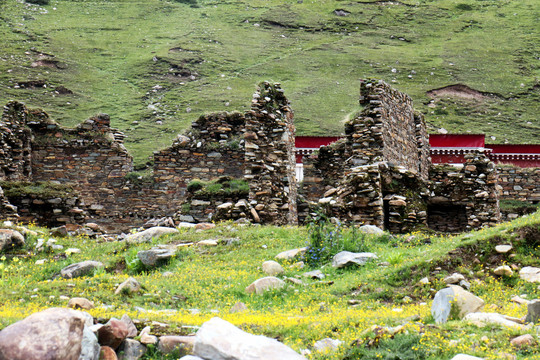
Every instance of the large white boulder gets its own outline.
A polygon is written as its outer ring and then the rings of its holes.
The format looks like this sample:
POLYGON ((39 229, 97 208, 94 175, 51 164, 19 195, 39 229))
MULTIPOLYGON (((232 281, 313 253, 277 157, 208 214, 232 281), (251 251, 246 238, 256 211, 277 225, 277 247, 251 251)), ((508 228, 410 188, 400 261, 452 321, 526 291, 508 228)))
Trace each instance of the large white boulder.
POLYGON ((305 360, 305 358, 287 346, 274 339, 259 335, 250 334, 245 332, 228 322, 216 317, 215 317, 203 324, 196 334, 193 352, 194 355, 206 360, 305 360))
POLYGON ((437 292, 434 298, 431 310, 432 315, 437 323, 446 323, 451 313, 452 307, 455 307, 457 313, 456 314, 459 319, 470 313, 476 312, 482 309, 484 305, 484 301, 478 297, 460 287, 460 286, 451 285, 437 292))

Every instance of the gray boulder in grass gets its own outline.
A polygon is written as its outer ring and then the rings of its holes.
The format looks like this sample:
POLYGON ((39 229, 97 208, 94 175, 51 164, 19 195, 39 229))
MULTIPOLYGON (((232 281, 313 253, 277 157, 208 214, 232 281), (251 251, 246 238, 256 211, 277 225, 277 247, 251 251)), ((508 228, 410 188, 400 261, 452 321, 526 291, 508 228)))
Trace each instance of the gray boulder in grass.
POLYGON ((153 227, 140 232, 134 234, 128 235, 125 239, 127 243, 137 243, 150 242, 154 238, 158 238, 164 235, 175 233, 179 233, 179 230, 175 228, 156 226, 158 227, 153 227))

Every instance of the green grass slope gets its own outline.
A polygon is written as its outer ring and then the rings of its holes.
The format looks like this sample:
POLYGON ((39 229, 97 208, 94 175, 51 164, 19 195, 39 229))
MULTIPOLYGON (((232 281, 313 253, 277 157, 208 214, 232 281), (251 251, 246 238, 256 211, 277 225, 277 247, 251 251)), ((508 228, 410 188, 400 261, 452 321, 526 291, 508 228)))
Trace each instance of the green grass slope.
POLYGON ((399 1, 273 0, 186 1, 138 0, 78 1, 51 0, 49 5, 39 6, 16 0, 0 0, 0 103, 16 98, 33 107, 42 107, 63 125, 74 125, 98 112, 110 113, 114 125, 128 134, 127 146, 140 164, 153 150, 166 146, 201 113, 219 110, 247 110, 255 85, 262 80, 280 81, 292 103, 298 134, 309 135, 340 134, 345 120, 358 110, 358 80, 365 77, 380 78, 412 96, 418 109, 425 113, 431 132, 443 127, 452 132, 485 133, 494 137, 493 143, 536 143, 540 132, 538 118, 540 94, 539 8, 536 0, 436 0, 399 1), (477 91, 472 99, 456 92, 430 97, 427 91, 461 83, 477 91))
POLYGON ((25 246, 0 256, 0 329, 37 311, 54 306, 66 306, 68 298, 84 296, 95 303, 95 308, 88 311, 95 317, 103 320, 128 314, 139 321, 139 329, 155 320, 169 325, 165 328, 152 326, 153 334, 187 334, 212 317, 218 316, 250 332, 274 337, 297 350, 312 348, 315 341, 328 337, 344 341, 337 352, 311 354, 310 359, 450 359, 460 352, 488 359, 508 359, 504 353, 514 355, 513 359, 539 359, 539 347, 512 348, 509 340, 520 334, 531 334, 538 341, 537 326, 518 329, 492 325, 481 327, 454 318, 446 324, 436 324, 430 312, 433 294, 446 286, 443 280, 449 274, 460 271, 471 284, 470 291, 485 301, 484 311, 520 318, 527 314, 527 306, 510 300, 516 295, 532 300, 540 297, 539 285, 521 280, 517 270, 526 266, 537 266, 540 253, 540 211, 536 213, 493 228, 452 236, 416 233, 393 237, 387 235, 362 237, 362 241, 352 241, 351 229, 344 229, 340 242, 345 249, 371 251, 378 255, 378 260, 359 267, 335 269, 326 260, 314 267, 307 265, 303 268, 294 260, 281 263, 285 272, 277 277, 301 280, 303 284, 286 283, 284 288, 267 292, 263 295, 247 294, 244 289, 256 279, 266 276, 261 268, 263 261, 271 260, 282 251, 305 246, 311 237, 306 227, 237 226, 231 223, 218 224, 216 228, 202 232, 190 229, 141 244, 127 244, 122 241, 104 241, 83 236, 54 239, 63 249, 36 250, 37 238, 51 239, 48 229, 32 228, 39 234, 29 235, 25 246), (159 244, 182 244, 171 262, 146 269, 136 256, 139 251, 150 249, 159 244), (63 267, 82 261, 99 259, 106 267, 88 276, 64 280, 57 275, 63 267), (140 293, 114 293, 117 286, 132 275, 144 288, 140 293), (512 276, 502 277, 494 274, 494 268, 504 264, 515 266, 512 276), (320 281, 307 278, 302 274, 319 268, 326 277, 320 281), (495 245, 512 244, 513 250, 506 254, 496 253, 495 245), (217 239, 221 243, 216 246, 197 245, 198 240, 217 239), (237 302, 245 303, 247 309, 240 312, 230 312, 237 302), (430 283, 418 284, 426 276, 430 283))

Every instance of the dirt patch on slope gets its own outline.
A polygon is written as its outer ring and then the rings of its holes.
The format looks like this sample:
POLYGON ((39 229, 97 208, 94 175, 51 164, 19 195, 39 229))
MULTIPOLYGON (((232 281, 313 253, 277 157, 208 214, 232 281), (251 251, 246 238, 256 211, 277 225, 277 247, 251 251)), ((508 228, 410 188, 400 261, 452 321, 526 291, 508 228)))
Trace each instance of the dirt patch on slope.
POLYGON ((440 88, 427 91, 427 95, 433 98, 444 97, 458 97, 468 99, 482 100, 493 95, 488 93, 482 92, 471 88, 466 85, 462 84, 454 84, 456 85, 451 85, 440 88))

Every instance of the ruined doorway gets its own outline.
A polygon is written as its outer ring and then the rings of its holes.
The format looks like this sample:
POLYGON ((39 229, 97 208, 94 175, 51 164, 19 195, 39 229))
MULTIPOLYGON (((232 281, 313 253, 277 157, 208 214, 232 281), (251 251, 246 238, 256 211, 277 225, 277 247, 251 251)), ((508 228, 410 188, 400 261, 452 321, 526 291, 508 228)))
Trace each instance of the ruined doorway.
POLYGON ((466 211, 466 207, 464 205, 444 204, 428 204, 428 227, 433 230, 443 232, 452 232, 452 233, 465 231, 468 224, 466 211))

